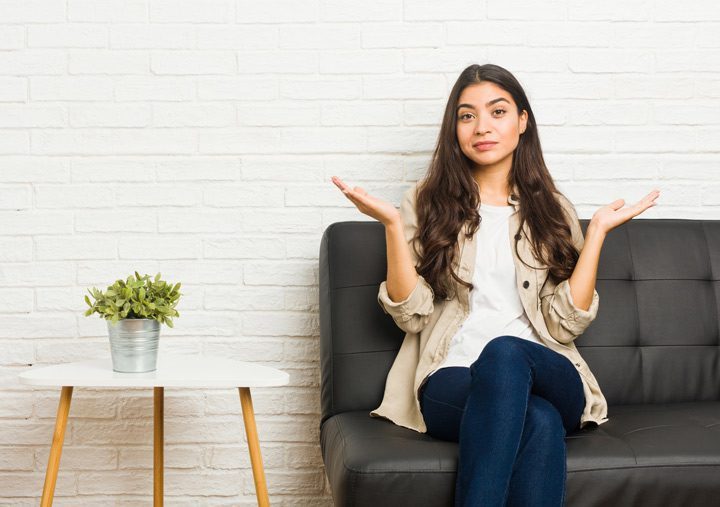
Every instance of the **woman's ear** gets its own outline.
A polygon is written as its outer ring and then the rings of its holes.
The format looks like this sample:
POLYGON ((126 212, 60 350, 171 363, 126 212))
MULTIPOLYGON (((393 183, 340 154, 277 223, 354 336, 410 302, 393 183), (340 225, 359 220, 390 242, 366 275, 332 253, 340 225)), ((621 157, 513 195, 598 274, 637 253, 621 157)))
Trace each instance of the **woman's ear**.
POLYGON ((520 123, 519 132, 520 134, 524 133, 527 127, 527 124, 528 114, 526 110, 523 110, 522 114, 520 116, 520 123))

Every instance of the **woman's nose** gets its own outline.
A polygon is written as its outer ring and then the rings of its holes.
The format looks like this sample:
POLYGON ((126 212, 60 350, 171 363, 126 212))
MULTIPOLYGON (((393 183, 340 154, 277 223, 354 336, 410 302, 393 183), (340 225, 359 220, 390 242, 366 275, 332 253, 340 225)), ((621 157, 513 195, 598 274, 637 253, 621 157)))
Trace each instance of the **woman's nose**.
POLYGON ((489 132, 489 130, 486 126, 486 119, 485 121, 481 115, 478 119, 476 127, 476 133, 479 135, 489 132))

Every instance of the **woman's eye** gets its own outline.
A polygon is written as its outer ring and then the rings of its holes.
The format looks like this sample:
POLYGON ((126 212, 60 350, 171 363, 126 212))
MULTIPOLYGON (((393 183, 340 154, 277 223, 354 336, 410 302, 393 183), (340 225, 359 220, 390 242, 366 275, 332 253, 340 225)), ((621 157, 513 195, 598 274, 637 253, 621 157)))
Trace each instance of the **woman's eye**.
MULTIPOLYGON (((463 120, 467 117, 473 115, 470 113, 464 113, 459 116, 459 119, 463 120)), ((503 113, 507 112, 503 109, 497 109, 492 112, 494 113, 503 113)))

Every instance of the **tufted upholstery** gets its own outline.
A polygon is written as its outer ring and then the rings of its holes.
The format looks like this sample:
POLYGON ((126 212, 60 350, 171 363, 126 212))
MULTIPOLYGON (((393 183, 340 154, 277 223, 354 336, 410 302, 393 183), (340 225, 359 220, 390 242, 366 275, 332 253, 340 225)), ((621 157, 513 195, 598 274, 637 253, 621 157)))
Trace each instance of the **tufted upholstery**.
MULTIPOLYGON (((598 270, 597 288, 601 301, 596 320, 575 343, 595 375, 608 402, 608 422, 567 435, 567 506, 693 506, 720 505, 720 478, 720 221, 675 219, 635 219, 611 231, 604 243, 598 270)), ((386 278, 385 228, 378 222, 342 222, 329 225, 322 238, 319 257, 321 345, 321 450, 336 506, 452 506, 457 462, 457 443, 440 441, 367 414, 381 403, 386 376, 405 335, 377 304, 378 285, 386 278)), ((579 221, 585 231, 587 219, 579 221)))

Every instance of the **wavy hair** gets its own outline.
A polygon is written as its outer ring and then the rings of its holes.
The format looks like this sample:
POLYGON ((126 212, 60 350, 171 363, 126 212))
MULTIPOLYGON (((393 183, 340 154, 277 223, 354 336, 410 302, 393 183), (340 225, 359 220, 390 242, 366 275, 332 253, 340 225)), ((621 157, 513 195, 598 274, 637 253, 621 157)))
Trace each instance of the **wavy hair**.
MULTIPOLYGON (((478 210, 480 202, 479 188, 472 175, 473 162, 461 151, 456 135, 457 107, 462 92, 467 86, 484 82, 493 82, 512 96, 519 114, 524 110, 528 113, 527 125, 513 154, 507 187, 518 191, 520 218, 518 232, 527 224, 532 238, 533 256, 548 268, 548 275, 557 283, 570 277, 580 254, 573 243, 568 219, 554 194, 560 194, 544 162, 535 118, 524 90, 514 76, 504 68, 491 64, 470 66, 463 70, 452 89, 447 102, 438 138, 426 176, 418 186, 416 209, 418 227, 413 245, 419 243, 417 270, 432 287, 436 298, 447 299, 455 290, 458 283, 472 290, 473 284, 460 278, 455 271, 458 263, 458 238, 463 226, 468 223, 467 239, 472 237, 479 227, 481 219, 478 210)), ((517 254, 517 239, 513 245, 517 254)))

